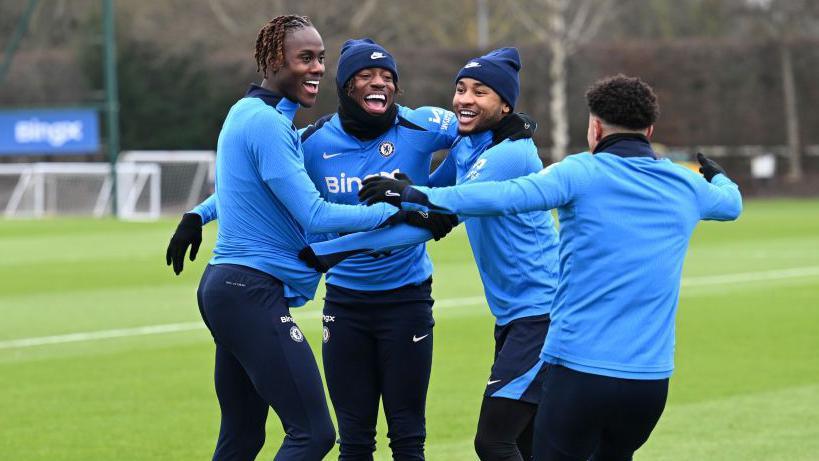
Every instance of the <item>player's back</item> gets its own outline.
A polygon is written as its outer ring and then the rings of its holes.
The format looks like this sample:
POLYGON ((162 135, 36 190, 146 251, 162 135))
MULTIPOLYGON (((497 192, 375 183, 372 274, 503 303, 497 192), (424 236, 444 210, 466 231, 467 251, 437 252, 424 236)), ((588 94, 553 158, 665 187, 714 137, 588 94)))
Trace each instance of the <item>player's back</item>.
POLYGON ((630 377, 637 373, 644 378, 669 376, 673 367, 674 323, 683 263, 690 237, 698 221, 703 218, 702 201, 707 183, 691 171, 666 160, 657 160, 649 156, 626 157, 607 153, 585 153, 568 157, 562 162, 577 174, 572 175, 573 199, 566 205, 558 208, 561 225, 560 276, 556 305, 552 312, 553 324, 543 352, 579 368, 610 376, 630 377))

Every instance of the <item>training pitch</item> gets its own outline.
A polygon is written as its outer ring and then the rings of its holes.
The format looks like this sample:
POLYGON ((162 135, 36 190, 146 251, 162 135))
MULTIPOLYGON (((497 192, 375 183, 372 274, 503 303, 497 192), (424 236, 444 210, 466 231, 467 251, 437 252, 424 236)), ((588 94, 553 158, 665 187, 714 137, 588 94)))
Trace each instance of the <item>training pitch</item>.
MULTIPOLYGON (((129 223, 110 220, 58 219, 38 221, 0 221, 0 460, 209 460, 218 430, 218 408, 212 385, 213 344, 199 317, 195 301, 196 286, 215 239, 215 226, 208 226, 200 256, 177 278, 164 263, 164 249, 176 225, 175 219, 152 223, 129 223)), ((648 443, 637 453, 636 460, 816 460, 819 452, 819 200, 746 201, 744 214, 737 223, 702 223, 696 231, 686 261, 677 325, 676 368, 666 411, 648 443)), ((435 263, 435 353, 427 410, 427 458, 433 461, 475 460, 472 443, 479 407, 491 363, 493 326, 463 228, 429 247, 435 263)), ((292 311, 318 357, 321 349, 320 301, 292 311)), ((283 435, 276 416, 269 416, 267 443, 258 459, 271 459, 283 435)), ((383 416, 379 423, 377 460, 390 459, 383 416)))

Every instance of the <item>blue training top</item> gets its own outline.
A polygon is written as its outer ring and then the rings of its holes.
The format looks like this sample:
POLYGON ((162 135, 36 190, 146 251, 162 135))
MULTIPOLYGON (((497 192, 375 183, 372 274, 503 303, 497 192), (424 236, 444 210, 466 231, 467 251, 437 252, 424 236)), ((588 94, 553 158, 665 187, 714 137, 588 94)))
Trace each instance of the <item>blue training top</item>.
POLYGON ((220 223, 211 264, 239 264, 260 270, 281 280, 285 286, 285 294, 291 306, 300 306, 313 297, 320 275, 299 260, 297 254, 307 243, 305 232, 315 233, 368 230, 376 228, 398 211, 394 206, 366 207, 331 204, 321 199, 318 192, 304 169, 300 138, 291 122, 298 105, 294 102, 254 85, 244 98, 235 103, 228 113, 218 139, 216 166, 216 193, 193 211, 202 215, 204 223, 218 215, 220 223))
MULTIPOLYGON (((345 132, 337 114, 328 115, 300 131, 306 170, 322 197, 327 201, 359 206, 357 194, 365 178, 378 175, 392 176, 399 172, 405 173, 420 185, 427 184, 432 156, 435 151, 450 147, 457 136, 457 123, 452 112, 433 107, 422 107, 414 110, 400 105, 394 125, 380 136, 371 140, 361 140, 345 132)), ((326 275, 327 283, 355 290, 370 291, 382 291, 412 284, 420 284, 432 275, 432 264, 425 250, 425 238, 414 242, 414 246, 398 249, 390 255, 377 258, 364 254, 353 256, 332 268, 326 275)), ((217 218, 215 194, 191 211, 200 215, 204 224, 217 218)), ((337 237, 337 234, 313 234, 306 237, 311 242, 337 237)))
MULTIPOLYGON (((399 105, 396 119, 392 127, 376 138, 369 140, 361 140, 345 132, 337 114, 327 115, 302 131, 306 170, 321 194, 327 201, 359 205, 358 193, 365 178, 379 175, 391 177, 400 172, 408 175, 417 184, 424 185, 428 183, 432 157, 434 151, 450 148, 457 136, 457 124, 453 113, 440 108, 426 107, 411 109, 399 105)), ((350 289, 365 291, 381 291, 424 282, 432 275, 432 264, 422 241, 413 246, 396 250, 389 255, 378 258, 365 254, 351 256, 332 268, 326 275, 326 283, 350 289)))
MULTIPOLYGON (((500 326, 518 318, 549 313, 555 294, 558 276, 558 236, 550 211, 537 210, 527 213, 497 217, 470 218, 465 220, 468 236, 484 287, 485 295, 491 311, 500 326)), ((485 131, 470 136, 459 138, 449 155, 430 178, 430 185, 467 184, 515 178, 543 169, 532 139, 505 140, 493 146, 493 131, 485 131)), ((432 237, 429 232, 403 225, 386 229, 349 235, 332 241, 311 244, 317 256, 366 249, 381 251, 427 240, 432 237)))
POLYGON ((551 313, 552 322, 541 356, 545 361, 589 373, 629 379, 661 379, 671 375, 673 368, 675 318, 684 258, 693 229, 700 220, 734 220, 741 214, 742 200, 737 186, 724 175, 716 175, 710 184, 701 176, 666 159, 657 160, 647 140, 625 139, 609 146, 605 152, 572 155, 536 174, 512 180, 434 189, 422 187, 404 190, 408 209, 440 208, 464 216, 491 216, 557 208, 561 225, 560 238, 560 276, 556 300, 551 313))

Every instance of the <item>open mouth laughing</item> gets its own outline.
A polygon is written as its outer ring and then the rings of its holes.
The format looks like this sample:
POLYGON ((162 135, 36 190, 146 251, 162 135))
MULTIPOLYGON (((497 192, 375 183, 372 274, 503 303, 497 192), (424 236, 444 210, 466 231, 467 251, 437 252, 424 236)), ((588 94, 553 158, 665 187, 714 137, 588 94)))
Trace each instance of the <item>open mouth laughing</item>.
POLYGON ((461 109, 457 111, 458 122, 464 124, 468 124, 475 120, 478 114, 474 111, 466 109, 461 109))
POLYGON ((366 109, 370 112, 380 113, 386 111, 387 100, 386 95, 382 93, 374 93, 364 96, 364 102, 366 109))
POLYGON ((308 94, 315 95, 318 93, 319 87, 319 80, 317 79, 310 79, 312 80, 307 80, 303 82, 303 86, 308 94))

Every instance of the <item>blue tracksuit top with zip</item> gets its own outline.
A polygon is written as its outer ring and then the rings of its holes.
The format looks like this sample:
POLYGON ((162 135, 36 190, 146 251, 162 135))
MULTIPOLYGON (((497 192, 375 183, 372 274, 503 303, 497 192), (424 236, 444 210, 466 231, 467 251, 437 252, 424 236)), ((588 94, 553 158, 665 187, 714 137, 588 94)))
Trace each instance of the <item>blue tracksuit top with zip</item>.
MULTIPOLYGON (((464 219, 469 239, 484 287, 486 299, 497 324, 504 325, 515 319, 549 313, 554 299, 558 276, 558 236, 551 213, 547 211, 539 210, 515 215, 464 219)), ((543 169, 532 139, 505 140, 493 146, 492 131, 485 131, 458 139, 447 157, 430 178, 430 185, 438 187, 454 184, 468 184, 517 178, 543 169)), ((335 240, 312 244, 317 255, 363 249, 380 250, 396 248, 428 240, 432 236, 428 231, 406 225, 401 225, 363 233, 352 234, 335 240)))
MULTIPOLYGON (((466 218, 464 222, 489 307, 500 326, 518 318, 549 313, 555 294, 558 276, 558 234, 550 211, 538 210, 532 212, 506 216, 474 218, 466 218)), ((465 184, 512 179, 542 170, 543 166, 532 139, 505 140, 494 146, 492 130, 460 138, 445 161, 431 179, 442 186, 446 184, 437 177, 446 173, 453 165, 457 184, 465 184)))
POLYGON ((298 259, 297 254, 307 243, 306 233, 352 231, 375 229, 398 210, 391 206, 377 208, 331 204, 323 200, 305 171, 300 139, 291 119, 299 105, 254 84, 244 98, 231 107, 218 138, 216 165, 216 193, 195 211, 210 219, 218 215, 220 222, 211 264, 237 264, 260 270, 281 280, 285 286, 285 295, 291 306, 300 306, 314 295, 320 276, 298 259))
MULTIPOLYGON (((398 114, 392 127, 375 139, 362 141, 344 131, 338 114, 327 115, 302 131, 306 169, 322 196, 328 201, 346 204, 359 204, 358 193, 363 179, 376 175, 392 176, 400 172, 408 175, 417 184, 424 185, 428 183, 433 152, 443 149, 449 149, 457 137, 457 122, 453 113, 440 108, 424 107, 413 109, 398 105, 398 114)), ((432 275, 432 264, 423 242, 413 246, 397 250, 388 255, 377 258, 364 254, 351 256, 331 269, 326 275, 326 283, 346 288, 364 291, 382 291, 412 284, 420 284, 432 275)))
MULTIPOLYGON (((323 198, 330 202, 360 206, 357 195, 363 179, 375 175, 393 175, 399 172, 407 174, 418 184, 427 184, 432 156, 435 151, 450 148, 457 136, 457 123, 453 113, 440 108, 426 107, 411 109, 400 105, 394 126, 373 140, 361 140, 345 132, 337 114, 327 115, 299 132, 304 155, 304 168, 323 198)), ((364 254, 351 257, 336 266, 325 275, 327 283, 351 289, 366 291, 386 290, 412 284, 420 284, 432 275, 432 264, 425 250, 424 239, 415 245, 397 250, 390 255, 377 258, 364 254)), ((214 207, 215 194, 191 211, 200 215, 205 223, 222 216, 214 207)), ((307 235, 308 241, 318 241, 333 238, 335 234, 307 235)))
POLYGON ((666 159, 657 160, 647 140, 625 139, 609 146, 604 152, 574 154, 536 174, 512 180, 443 188, 416 188, 427 196, 404 193, 409 201, 426 203, 418 207, 407 202, 407 208, 426 209, 438 207, 463 216, 491 216, 557 208, 560 221, 560 275, 556 300, 551 313, 552 322, 541 356, 545 361, 588 373, 628 379, 663 379, 672 374, 675 337, 675 320, 683 263, 691 234, 699 220, 734 220, 741 214, 742 200, 737 186, 724 175, 716 175, 710 184, 701 176, 666 159))

